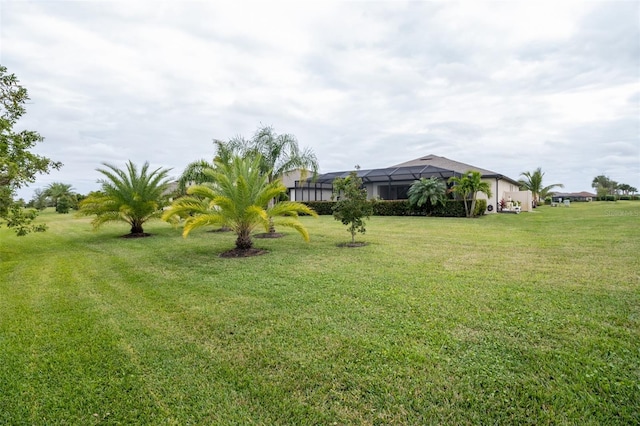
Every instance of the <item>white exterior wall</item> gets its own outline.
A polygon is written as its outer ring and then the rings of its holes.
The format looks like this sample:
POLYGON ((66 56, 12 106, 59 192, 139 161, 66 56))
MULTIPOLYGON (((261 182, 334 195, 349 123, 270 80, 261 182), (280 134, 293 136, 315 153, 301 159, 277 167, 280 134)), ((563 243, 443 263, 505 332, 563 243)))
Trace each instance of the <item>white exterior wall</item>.
MULTIPOLYGON (((508 197, 507 193, 516 193, 520 194, 517 200, 521 201, 522 207, 522 211, 531 211, 531 193, 528 191, 520 191, 518 185, 504 179, 499 179, 492 178, 488 179, 483 179, 483 181, 488 183, 491 189, 492 196, 489 200, 485 194, 479 193, 477 197, 479 199, 483 199, 487 200, 487 206, 492 205, 492 212, 487 211, 486 213, 497 213, 499 201, 504 198, 506 202, 508 197), (525 193, 529 193, 529 200, 525 204, 526 197, 525 193)), ((516 200, 516 198, 512 196, 512 200, 516 200)))
POLYGON ((532 210, 532 201, 533 197, 531 191, 505 191, 503 198, 507 201, 510 199, 513 201, 519 201, 520 203, 521 211, 527 212, 532 210))

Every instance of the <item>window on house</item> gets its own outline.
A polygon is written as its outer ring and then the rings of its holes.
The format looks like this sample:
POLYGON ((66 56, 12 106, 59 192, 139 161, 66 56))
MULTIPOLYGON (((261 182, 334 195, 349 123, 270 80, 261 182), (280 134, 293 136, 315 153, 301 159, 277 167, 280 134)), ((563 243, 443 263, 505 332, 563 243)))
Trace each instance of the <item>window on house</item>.
POLYGON ((408 191, 411 185, 394 185, 390 186, 386 185, 382 185, 378 187, 378 195, 381 199, 386 200, 402 200, 408 198, 408 191))

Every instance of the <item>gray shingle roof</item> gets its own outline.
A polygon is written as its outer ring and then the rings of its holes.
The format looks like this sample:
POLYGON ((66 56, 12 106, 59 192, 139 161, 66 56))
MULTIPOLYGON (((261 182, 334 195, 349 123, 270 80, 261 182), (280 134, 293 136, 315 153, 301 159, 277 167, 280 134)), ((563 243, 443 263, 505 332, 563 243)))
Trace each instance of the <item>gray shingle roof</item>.
POLYGON ((434 155, 428 155, 412 160, 391 166, 392 167, 423 166, 430 165, 436 167, 455 171, 456 172, 462 174, 470 170, 474 170, 479 172, 483 175, 499 175, 499 173, 464 163, 452 160, 445 157, 434 155))

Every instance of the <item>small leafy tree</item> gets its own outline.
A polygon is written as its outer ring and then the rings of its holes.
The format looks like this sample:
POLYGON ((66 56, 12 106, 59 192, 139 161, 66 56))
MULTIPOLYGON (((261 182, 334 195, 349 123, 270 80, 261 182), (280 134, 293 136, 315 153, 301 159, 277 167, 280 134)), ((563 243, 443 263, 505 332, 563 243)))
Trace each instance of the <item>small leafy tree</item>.
POLYGON ((437 178, 433 177, 428 179, 424 178, 415 181, 409 189, 408 194, 409 203, 413 206, 421 207, 427 203, 433 206, 440 204, 444 205, 446 197, 446 186, 445 182, 437 178))
POLYGON ((42 224, 35 225, 31 224, 37 215, 35 211, 25 211, 21 205, 14 200, 15 190, 35 181, 37 174, 48 173, 53 169, 59 169, 62 164, 31 152, 35 145, 45 140, 40 134, 34 131, 24 130, 17 132, 13 128, 26 111, 24 105, 29 99, 27 90, 19 84, 17 77, 13 74, 7 74, 7 68, 0 64, 0 223, 5 222, 7 226, 14 229, 17 235, 21 236, 33 231, 44 231, 46 227, 42 224))
POLYGON ((62 214, 68 214, 70 210, 73 206, 75 203, 74 197, 65 195, 66 196, 59 197, 55 208, 56 212, 62 214))
POLYGON ((477 197, 477 193, 481 192, 487 195, 487 197, 491 197, 492 194, 489 183, 482 181, 482 176, 480 172, 471 170, 466 172, 464 176, 458 177, 453 177, 448 180, 454 184, 452 191, 457 195, 461 196, 464 201, 465 210, 467 218, 473 217, 475 210, 477 197))
POLYGON ((352 171, 347 177, 334 179, 333 186, 334 195, 338 200, 333 207, 333 217, 349 227, 347 229, 351 236, 351 243, 355 244, 355 236, 358 231, 363 234, 366 232, 365 225, 365 219, 369 219, 373 212, 373 206, 367 199, 367 191, 362 186, 362 179, 357 175, 357 171, 352 171))
POLYGON ((150 171, 147 161, 140 170, 129 160, 126 170, 122 170, 105 162, 106 169, 96 169, 106 177, 98 182, 102 184, 101 191, 92 193, 80 203, 78 214, 87 216, 96 215, 92 223, 95 229, 108 221, 124 221, 131 226, 130 235, 144 235, 143 224, 151 218, 160 217, 167 200, 165 193, 169 183, 167 179, 169 169, 157 169, 150 171))

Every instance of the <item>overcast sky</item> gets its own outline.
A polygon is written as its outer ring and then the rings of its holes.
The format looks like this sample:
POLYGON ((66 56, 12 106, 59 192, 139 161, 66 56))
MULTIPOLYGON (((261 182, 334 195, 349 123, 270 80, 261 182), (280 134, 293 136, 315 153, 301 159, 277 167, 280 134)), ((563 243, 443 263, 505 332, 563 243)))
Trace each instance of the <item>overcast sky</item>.
POLYGON ((55 182, 71 183, 80 194, 98 189, 96 168, 104 161, 123 167, 127 160, 170 168, 176 177, 190 161, 214 157, 213 139, 226 140, 239 134, 249 138, 261 123, 274 126, 277 133, 290 133, 316 152, 322 172, 385 167, 432 153, 518 178, 520 173, 542 167, 546 184, 564 183, 567 191, 591 190, 592 177, 602 174, 640 189, 640 5, 639 1, 574 2, 366 2, 122 1, 0 1, 0 63, 17 75, 32 97, 19 127, 37 130, 46 138, 36 151, 64 163, 63 169, 44 176, 19 195, 29 200, 34 189, 55 182))

